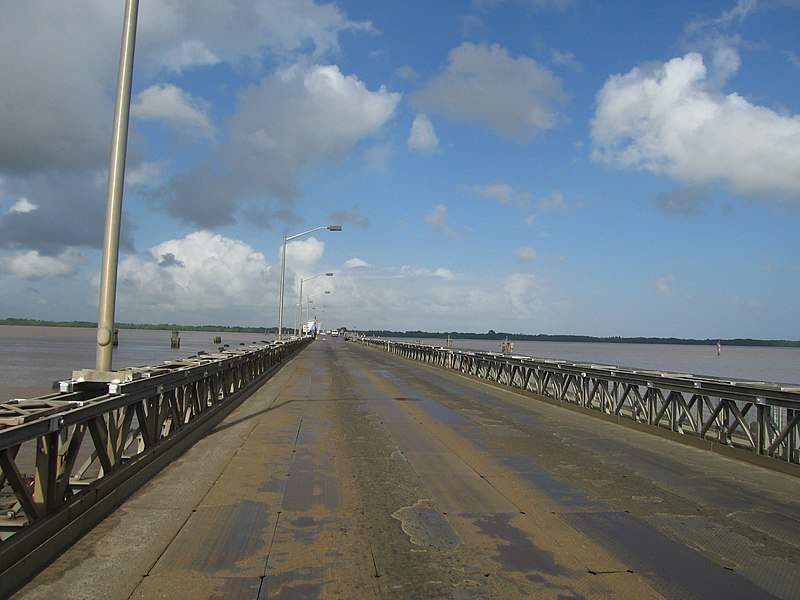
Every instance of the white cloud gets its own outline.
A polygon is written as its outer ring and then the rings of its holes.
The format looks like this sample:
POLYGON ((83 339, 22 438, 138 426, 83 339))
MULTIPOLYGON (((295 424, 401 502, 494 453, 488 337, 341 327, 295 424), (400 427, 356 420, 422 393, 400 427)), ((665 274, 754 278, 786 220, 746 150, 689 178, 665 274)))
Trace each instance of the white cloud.
POLYGON ((452 228, 450 226, 448 222, 448 210, 446 205, 442 204, 438 204, 433 207, 433 211, 424 217, 424 221, 428 224, 435 230, 452 238, 459 238, 460 234, 452 228))
POLYGON ((505 204, 522 208, 530 208, 533 198, 532 193, 516 191, 511 185, 503 183, 494 183, 496 184, 478 185, 468 188, 468 191, 485 198, 495 200, 505 204))
POLYGON ((537 198, 529 192, 517 190, 511 185, 504 183, 496 183, 485 185, 477 185, 466 188, 469 192, 491 200, 495 200, 507 205, 528 210, 536 210, 542 212, 551 212, 565 209, 567 204, 562 192, 554 191, 551 195, 537 198))
POLYGON ((162 161, 157 162, 143 162, 126 171, 125 176, 125 184, 132 186, 149 186, 158 184, 163 182, 168 164, 162 161))
POLYGON ((109 130, 97 124, 111 122, 115 66, 120 54, 107 49, 119 47, 121 5, 95 0, 76 3, 53 3, 46 0, 30 0, 22 3, 4 3, 0 29, 0 85, 3 91, 0 112, 0 173, 27 174, 46 170, 81 169, 108 161, 109 130), (92 22, 91 35, 86 31, 88 22, 92 22))
POLYGON ((236 112, 226 121, 229 137, 215 152, 211 162, 199 165, 188 172, 177 174, 159 193, 160 200, 171 215, 206 228, 232 223, 237 209, 244 201, 265 206, 261 211, 266 213, 274 200, 283 200, 282 210, 299 195, 301 177, 311 169, 338 163, 348 158, 358 142, 378 134, 394 113, 401 96, 382 87, 373 93, 355 76, 346 76, 334 65, 294 66, 266 78, 258 85, 241 89, 237 99, 236 112))
POLYGON ((10 273, 22 279, 42 279, 72 275, 79 266, 83 265, 86 261, 85 257, 75 249, 68 249, 55 256, 44 255, 35 250, 27 250, 14 253, 0 263, 0 270, 10 273))
POLYGON ((370 221, 369 218, 362 214, 357 206, 355 206, 350 209, 338 210, 331 213, 329 218, 330 222, 335 223, 353 225, 359 227, 367 227, 370 221))
POLYGON ((345 268, 349 269, 354 268, 367 267, 371 267, 372 265, 366 261, 357 257, 353 257, 355 258, 350 259, 344 263, 345 268))
POLYGON ((548 196, 537 198, 534 203, 534 208, 542 212, 552 212, 565 209, 567 206, 566 200, 562 192, 558 191, 555 191, 548 196))
POLYGON ((39 206, 29 201, 27 198, 23 197, 18 200, 9 210, 9 213, 28 213, 37 210, 39 206))
POLYGON ((411 131, 407 143, 408 147, 416 151, 426 153, 437 153, 439 142, 432 124, 426 115, 421 114, 416 116, 412 124, 411 131))
POLYGON ((490 329, 512 331, 530 331, 545 326, 552 312, 544 306, 549 293, 545 284, 534 274, 513 274, 489 280, 478 281, 443 266, 432 269, 407 264, 401 267, 389 266, 338 271, 332 282, 335 288, 326 300, 326 326, 340 326, 397 330, 417 329, 431 331, 486 331, 490 329))
POLYGON ((528 262, 532 261, 536 259, 538 254, 535 248, 526 246, 522 246, 524 247, 519 247, 514 250, 514 256, 521 262, 528 262))
POLYGON ((264 0, 257 2, 242 0, 209 3, 198 11, 195 0, 155 0, 141 4, 139 28, 143 42, 136 47, 146 58, 173 71, 225 61, 236 65, 254 61, 260 62, 265 53, 290 61, 299 54, 310 54, 315 58, 338 51, 339 37, 345 31, 372 33, 373 27, 369 21, 356 22, 348 19, 334 3, 318 3, 313 0, 264 0))
POLYGON ((655 196, 653 200, 654 206, 665 213, 678 214, 685 216, 697 216, 705 213, 707 208, 711 204, 711 199, 703 188, 689 187, 687 188, 680 188, 672 191, 660 193, 655 196))
POLYGON ((671 275, 667 275, 659 278, 656 282, 655 286, 657 291, 659 295, 666 297, 672 297, 672 291, 671 286, 675 281, 675 277, 671 275))
POLYGON ((755 198, 797 198, 800 193, 800 115, 783 115, 761 106, 754 105, 735 93, 724 96, 711 93, 706 86, 706 69, 700 54, 691 53, 653 68, 636 68, 626 74, 610 77, 597 96, 598 109, 592 123, 593 159, 615 166, 646 170, 670 176, 692 185, 722 180, 734 192, 755 198))
POLYGON ((343 75, 336 65, 318 66, 307 68, 295 67, 263 81, 260 86, 246 89, 240 94, 236 114, 230 119, 231 143, 224 153, 229 165, 247 177, 254 184, 263 183, 270 192, 280 197, 292 197, 296 191, 298 178, 303 170, 318 163, 338 162, 347 157, 360 139, 376 134, 393 115, 400 99, 400 94, 388 92, 384 87, 373 93, 356 77, 343 75))
POLYGON ((496 44, 490 45, 465 43, 449 52, 449 64, 420 91, 414 97, 414 104, 429 111, 436 111, 451 118, 473 122, 489 127, 508 139, 519 142, 528 142, 541 130, 554 127, 557 116, 557 106, 567 99, 560 79, 533 59, 525 56, 513 59, 506 49, 496 44))
POLYGON ((324 253, 325 243, 313 237, 310 237, 302 240, 292 241, 287 243, 286 250, 287 265, 290 265, 293 270, 297 272, 301 272, 305 275, 309 274, 307 271, 313 267, 320 259, 324 253))
POLYGON ((560 51, 556 49, 551 49, 551 59, 554 65, 562 66, 576 73, 581 73, 583 70, 583 66, 577 59, 574 53, 566 51, 560 51))
MULTIPOLYGON (((78 173, 88 179, 108 165, 109 127, 112 115, 123 11, 122 3, 94 0, 66 3, 43 0, 29 0, 4 7, 0 27, 0 86, 3 90, 0 108, 0 176, 66 178, 78 173)), ((140 4, 136 54, 136 81, 147 88, 136 100, 134 113, 141 118, 158 119, 179 130, 212 139, 215 132, 211 109, 199 95, 193 96, 164 80, 176 72, 225 62, 224 69, 239 71, 245 80, 256 77, 275 64, 309 63, 337 53, 341 34, 374 32, 370 22, 350 20, 335 3, 310 0, 234 0, 211 4, 198 11, 195 0, 152 0, 140 4)), ((175 214, 191 214, 192 192, 198 192, 197 220, 212 225, 230 221, 239 198, 221 198, 212 182, 218 172, 204 164, 201 173, 186 173, 184 180, 197 179, 196 187, 177 181, 175 189, 158 189, 158 202, 168 204, 184 189, 187 196, 176 201, 175 214), (217 197, 217 215, 202 203, 213 195, 217 197)), ((235 173, 219 187, 252 198, 254 188, 272 193, 276 186, 265 188, 235 173)), ((128 170, 134 169, 142 151, 134 137, 128 156, 128 170)), ((87 201, 86 196, 61 200, 77 213, 87 201)), ((305 147, 299 149, 301 165, 290 169, 287 178, 294 178, 307 163, 301 161, 305 147)), ((320 128, 318 150, 331 126, 320 128)), ((355 111, 370 107, 352 97, 355 111)), ((210 93, 231 95, 230 89, 217 88, 210 93)), ((302 121, 301 110, 285 116, 302 121)), ((216 164, 225 172, 223 157, 216 155, 216 164)), ((262 106, 263 119, 268 119, 269 106, 262 106)), ((373 115, 367 110, 363 121, 369 121, 373 115)), ((320 157, 311 152, 309 163, 320 157)), ((35 204, 46 205, 31 196, 35 204)), ((387 95, 396 104, 399 98, 387 95)))
POLYGON ((164 60, 165 64, 170 70, 178 72, 193 67, 214 65, 220 63, 221 59, 208 49, 202 41, 194 39, 180 41, 179 45, 170 49, 165 53, 164 60))
POLYGON ((141 119, 162 121, 177 130, 184 132, 188 130, 210 139, 214 138, 214 128, 208 116, 209 107, 207 102, 193 97, 185 91, 172 84, 152 85, 138 94, 131 106, 131 115, 141 119))
POLYGON ((149 249, 145 256, 127 256, 119 264, 119 301, 122 313, 129 319, 145 322, 176 319, 180 322, 192 323, 218 315, 219 322, 254 322, 273 321, 276 317, 255 320, 258 313, 264 311, 265 303, 270 304, 272 298, 277 298, 271 288, 275 278, 264 256, 243 242, 206 231, 196 231, 182 239, 168 240, 149 249))

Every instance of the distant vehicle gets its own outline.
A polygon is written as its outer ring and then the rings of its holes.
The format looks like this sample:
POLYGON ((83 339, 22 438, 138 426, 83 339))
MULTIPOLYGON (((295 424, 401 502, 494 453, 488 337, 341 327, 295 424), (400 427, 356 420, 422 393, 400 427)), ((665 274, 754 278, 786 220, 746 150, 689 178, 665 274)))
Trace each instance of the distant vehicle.
POLYGON ((331 332, 331 336, 336 337, 339 335, 339 331, 337 330, 332 330, 331 332))

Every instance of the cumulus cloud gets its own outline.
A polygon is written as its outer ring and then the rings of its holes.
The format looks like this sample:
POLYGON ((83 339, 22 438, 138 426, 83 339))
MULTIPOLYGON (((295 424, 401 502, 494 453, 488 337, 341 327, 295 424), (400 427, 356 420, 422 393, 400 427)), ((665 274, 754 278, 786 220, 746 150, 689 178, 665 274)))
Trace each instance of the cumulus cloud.
POLYGON ((4 259, 0 264, 0 270, 12 274, 21 279, 38 279, 68 276, 74 274, 77 268, 86 262, 85 258, 77 249, 68 249, 55 256, 44 255, 35 250, 27 250, 16 252, 4 259))
POLYGON ((238 65, 261 60, 265 50, 271 55, 283 61, 290 61, 300 54, 309 54, 315 59, 338 51, 340 35, 346 32, 372 33, 374 29, 370 21, 352 21, 333 3, 317 3, 313 0, 265 0, 258 2, 235 0, 222 3, 209 3, 201 12, 193 0, 155 0, 141 4, 140 11, 141 50, 147 60, 158 66, 164 66, 173 71, 180 71, 223 61, 238 65))
POLYGON ((131 116, 145 120, 155 120, 162 121, 172 128, 183 133, 192 132, 212 140, 214 136, 214 128, 208 115, 209 107, 207 102, 193 97, 185 91, 172 84, 151 86, 139 93, 131 105, 131 116))
POLYGON ((718 181, 724 182, 733 192, 754 198, 796 199, 800 194, 800 115, 785 115, 751 103, 737 94, 722 95, 713 93, 706 84, 707 71, 701 56, 695 52, 654 67, 638 67, 624 75, 615 75, 608 79, 597 96, 597 110, 591 126, 594 159, 616 167, 640 169, 671 176, 681 182, 694 185, 718 181))
MULTIPOLYGON (((25 197, 30 204, 37 206, 38 210, 14 211, 0 216, 0 247, 16 249, 27 248, 52 256, 59 254, 69 247, 88 247, 101 248, 104 226, 106 182, 101 173, 79 171, 74 173, 56 172, 38 175, 28 178, 25 183, 25 197)), ((123 249, 129 250, 133 248, 132 234, 135 228, 128 220, 124 211, 121 244, 123 249)))
POLYGON ((583 66, 578 60, 574 53, 566 51, 560 51, 556 49, 551 49, 551 60, 554 65, 561 66, 576 73, 581 73, 583 70, 583 66))
POLYGON ((440 267, 433 270, 433 275, 439 277, 443 279, 450 280, 454 279, 455 277, 454 273, 449 269, 440 267))
POLYGON ((672 297, 672 285, 675 281, 675 277, 672 275, 667 275, 661 277, 657 280, 655 285, 657 293, 662 296, 667 297, 672 297))
POLYGON ((273 290, 275 276, 264 255, 243 242, 206 231, 197 231, 181 239, 168 240, 151 248, 142 256, 135 255, 127 256, 120 262, 118 292, 121 313, 127 318, 147 322, 164 319, 186 322, 215 317, 229 322, 231 311, 238 311, 236 321, 262 323, 266 318, 262 315, 265 303, 276 297, 273 290))
POLYGON ((128 186, 152 186, 163 183, 167 167, 167 164, 162 160, 157 162, 143 162, 130 169, 126 169, 125 178, 125 184, 128 186))
POLYGON ((354 225, 360 227, 367 227, 371 221, 361 213, 358 207, 352 207, 354 208, 335 211, 330 214, 329 222, 343 224, 354 225))
POLYGON ((331 326, 340 326, 399 330, 418 329, 432 331, 499 330, 529 330, 544 326, 552 312, 544 308, 549 292, 545 283, 534 274, 513 274, 481 282, 442 266, 434 268, 410 265, 400 266, 364 266, 343 271, 333 278, 334 290, 326 302, 331 326))
POLYGON ((514 206, 521 208, 530 208, 533 201, 533 195, 529 192, 515 190, 511 185, 504 183, 497 183, 485 185, 477 185, 467 188, 470 192, 487 199, 495 200, 507 205, 514 206))
POLYGON ((369 267, 373 266, 371 264, 358 257, 353 257, 355 258, 350 259, 344 263, 345 268, 351 269, 352 268, 369 267))
POLYGON ((32 0, 27 2, 4 5, 0 28, 0 87, 3 91, 0 112, 0 173, 23 176, 55 169, 83 169, 107 161, 113 98, 108 91, 113 90, 118 52, 109 52, 108 48, 118 48, 122 6, 97 0, 78 3, 53 3, 46 0, 32 0), (87 36, 87 25, 92 22, 92 34, 87 36))
POLYGON ((288 201, 297 197, 300 176, 313 167, 339 162, 347 158, 358 141, 378 133, 394 113, 401 96, 381 88, 372 93, 356 76, 346 76, 334 65, 306 67, 297 66, 267 78, 259 85, 244 89, 239 95, 235 114, 228 120, 229 140, 219 150, 219 166, 203 165, 191 173, 177 176, 161 193, 162 201, 173 215, 207 227, 231 221, 238 202, 244 197, 270 197, 288 201))
POLYGON ((164 53, 164 63, 167 68, 172 71, 179 72, 193 67, 214 65, 220 63, 221 59, 217 56, 201 41, 194 39, 180 41, 177 46, 171 48, 164 53))
POLYGON ((408 147, 416 151, 424 153, 437 153, 439 142, 432 124, 426 115, 421 114, 416 116, 412 124, 411 131, 407 143, 408 147))
POLYGON ((536 259, 538 254, 535 248, 527 246, 522 246, 524 247, 519 247, 514 250, 514 255, 518 261, 523 262, 530 262, 536 259))
POLYGON ((22 197, 16 202, 12 206, 9 210, 9 213, 28 213, 37 210, 39 206, 31 202, 26 198, 22 197))
POLYGON ((413 97, 414 104, 423 110, 440 113, 450 118, 472 122, 490 128, 508 139, 522 143, 531 141, 539 131, 554 127, 558 114, 558 106, 567 100, 561 80, 545 67, 528 57, 513 58, 506 49, 496 44, 490 45, 466 42, 449 52, 449 64, 413 97))
POLYGON ((448 218, 448 210, 446 205, 442 204, 438 204, 433 207, 433 211, 424 217, 424 221, 435 230, 449 237, 457 239, 461 235, 449 225, 448 218))
POLYGON ((653 200, 654 205, 662 212, 673 214, 679 214, 685 216, 697 216, 705 213, 707 208, 711 204, 711 199, 704 189, 696 187, 684 187, 671 191, 658 194, 653 200))
POLYGON ((286 245, 286 253, 287 262, 295 271, 302 272, 307 275, 309 270, 317 263, 324 253, 325 243, 313 237, 310 237, 305 239, 292 241, 286 245))
MULTIPOLYGON (((0 177, 16 178, 29 201, 41 206, 40 215, 48 214, 49 205, 27 191, 35 176, 51 180, 54 188, 70 188, 70 178, 79 176, 90 182, 107 167, 123 11, 123 4, 98 0, 54 4, 47 0, 31 0, 4 7, 0 28, 0 132, 0 177)), ((313 63, 337 52, 341 35, 373 33, 371 22, 349 20, 336 4, 302 0, 264 0, 257 3, 239 0, 210 5, 199 11, 192 0, 153 0, 140 4, 135 81, 147 88, 136 97, 132 113, 140 119, 157 119, 187 135, 187 131, 211 143, 216 131, 210 105, 204 99, 163 81, 165 75, 222 63, 250 77, 256 77, 278 64, 313 63)), ((238 152, 246 151, 237 138, 227 149, 227 155, 216 154, 214 166, 202 165, 197 174, 190 169, 176 177, 173 187, 158 189, 153 198, 176 216, 198 215, 195 222, 207 226, 228 223, 241 198, 252 199, 254 188, 274 194, 279 185, 273 171, 272 187, 262 188, 234 169, 226 169, 225 159, 236 162, 238 152), (207 183, 219 174, 221 188, 207 183), (217 191, 239 194, 236 198, 221 197, 217 191), (197 206, 193 206, 192 192, 198 192, 197 206)), ((291 187, 304 166, 340 155, 334 150, 352 146, 329 126, 321 127, 315 144, 305 139, 280 191, 291 187), (310 163, 303 163, 303 151, 309 150, 310 163)), ((85 207, 93 195, 61 196, 62 213, 89 214, 85 207)), ((134 145, 128 151, 128 171, 135 175, 141 154, 134 145)), ((362 100, 348 96, 356 110, 365 109, 365 122, 374 117, 362 100)), ((70 234, 57 234, 91 245, 80 226, 70 234)), ((283 116, 303 121, 302 109, 283 116)), ((26 242, 39 247, 43 239, 30 237, 26 242)), ((353 126, 351 114, 341 127, 353 126)), ((357 131, 349 140, 364 138, 357 131)), ((398 98, 384 93, 395 105, 398 98)), ((231 94, 230 90, 216 90, 217 94, 231 94)), ((21 231, 32 231, 27 222, 21 231)), ((252 117, 252 109, 240 122, 252 117)), ((336 112, 343 106, 334 102, 336 112)), ((22 233, 13 236, 22 242, 22 233)), ((251 96, 258 96, 258 85, 251 96)))
POLYGON ((467 191, 484 198, 497 201, 504 204, 518 208, 529 210, 536 210, 540 212, 550 212, 565 209, 567 204, 562 192, 554 191, 550 196, 536 197, 530 192, 517 190, 511 185, 504 183, 496 183, 485 185, 478 185, 467 187, 467 191))

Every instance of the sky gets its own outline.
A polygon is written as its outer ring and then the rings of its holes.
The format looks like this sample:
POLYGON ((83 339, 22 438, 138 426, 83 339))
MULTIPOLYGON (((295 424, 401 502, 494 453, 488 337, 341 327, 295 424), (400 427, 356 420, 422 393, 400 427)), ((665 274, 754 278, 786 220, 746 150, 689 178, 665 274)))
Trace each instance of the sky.
MULTIPOLYGON (((302 234, 287 243, 284 326, 294 327, 302 280, 304 306, 328 328, 712 338, 800 339, 800 0, 754 0, 646 2, 627 0, 404 0, 216 0, 140 0, 124 193, 116 310, 117 322, 277 326, 280 270, 283 238, 302 234)), ((3 2, 0 23, 0 317, 96 321, 113 118, 124 1, 3 2)))

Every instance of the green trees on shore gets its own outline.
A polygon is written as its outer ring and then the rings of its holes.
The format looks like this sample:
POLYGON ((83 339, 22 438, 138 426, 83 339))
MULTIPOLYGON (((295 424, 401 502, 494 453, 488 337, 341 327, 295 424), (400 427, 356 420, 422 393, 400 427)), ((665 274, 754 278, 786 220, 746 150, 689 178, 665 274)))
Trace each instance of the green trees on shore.
MULTIPOLYGON (((115 323, 115 327, 119 329, 171 330, 190 331, 230 332, 245 333, 277 333, 277 328, 248 327, 213 325, 199 325, 154 324, 115 323)), ((33 326, 96 328, 97 322, 79 321, 51 321, 31 319, 6 318, 0 320, 0 325, 33 326)))
MULTIPOLYGON (((647 337, 600 337, 580 335, 554 334, 529 334, 498 332, 491 330, 485 333, 465 332, 430 332, 418 330, 408 331, 372 330, 359 330, 359 333, 370 337, 426 339, 474 339, 524 341, 596 343, 715 345, 719 342, 728 346, 761 346, 800 347, 800 341, 784 340, 762 340, 746 338, 715 339, 699 339, 647 337)), ((119 329, 133 329, 226 332, 249 333, 277 333, 277 327, 249 327, 209 325, 149 324, 118 323, 114 325, 119 329)), ((50 321, 31 319, 6 318, 0 320, 0 325, 70 327, 96 327, 97 323, 84 321, 50 321)))

